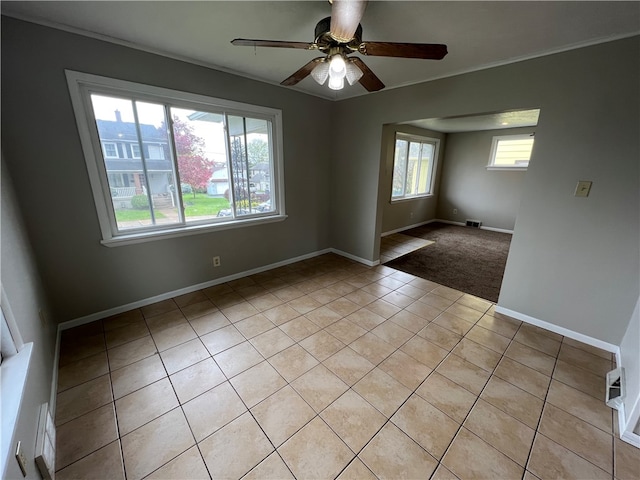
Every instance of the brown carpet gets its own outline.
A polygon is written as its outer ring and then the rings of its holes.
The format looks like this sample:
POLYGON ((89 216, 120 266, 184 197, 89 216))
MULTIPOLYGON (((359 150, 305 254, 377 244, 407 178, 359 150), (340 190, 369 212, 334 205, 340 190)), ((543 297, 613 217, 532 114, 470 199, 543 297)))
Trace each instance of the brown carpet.
POLYGON ((434 222, 423 226, 404 231, 403 234, 435 241, 435 243, 385 263, 385 265, 493 302, 497 302, 511 239, 510 234, 434 222))

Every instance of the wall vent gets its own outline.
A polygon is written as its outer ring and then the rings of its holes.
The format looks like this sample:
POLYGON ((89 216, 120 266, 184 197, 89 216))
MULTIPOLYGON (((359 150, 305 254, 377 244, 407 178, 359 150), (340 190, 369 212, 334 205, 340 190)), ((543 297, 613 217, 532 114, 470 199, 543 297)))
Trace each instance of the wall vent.
POLYGON ((611 371, 606 374, 606 404, 612 408, 618 409, 622 403, 625 393, 625 386, 624 369, 620 367, 611 371))
POLYGON ((475 228, 479 228, 480 227, 482 223, 480 220, 468 219, 466 221, 466 226, 475 228))

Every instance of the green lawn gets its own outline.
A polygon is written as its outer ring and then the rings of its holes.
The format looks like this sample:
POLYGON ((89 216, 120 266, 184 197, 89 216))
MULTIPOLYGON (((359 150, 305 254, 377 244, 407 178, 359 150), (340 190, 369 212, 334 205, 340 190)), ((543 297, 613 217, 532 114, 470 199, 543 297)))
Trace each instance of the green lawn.
POLYGON ((217 215, 218 212, 223 209, 229 208, 229 202, 224 198, 213 198, 205 194, 195 193, 195 199, 193 194, 183 194, 183 202, 185 209, 185 216, 187 217, 198 216, 217 215))
MULTIPOLYGON (((127 221, 132 221, 147 220, 151 218, 150 212, 147 210, 125 209, 115 209, 116 217, 117 222, 127 221)), ((161 212, 156 212, 155 215, 157 219, 166 218, 161 212)))
MULTIPOLYGON (((184 194, 183 201, 186 217, 207 216, 216 216, 220 210, 229 208, 229 202, 224 198, 212 198, 205 194, 196 193, 195 198, 193 194, 184 194)), ((116 209, 116 219, 118 222, 125 221, 130 221, 147 220, 151 218, 149 210, 123 209, 116 209)), ((160 211, 156 211, 156 219, 167 218, 160 211)))

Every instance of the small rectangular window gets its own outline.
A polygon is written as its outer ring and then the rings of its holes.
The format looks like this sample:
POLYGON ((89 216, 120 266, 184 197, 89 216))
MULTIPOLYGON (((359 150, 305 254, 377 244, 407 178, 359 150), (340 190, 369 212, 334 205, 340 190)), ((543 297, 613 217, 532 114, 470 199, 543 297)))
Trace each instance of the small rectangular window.
POLYGON ((493 137, 490 159, 488 166, 489 169, 527 169, 530 160, 534 142, 534 138, 532 134, 518 135, 499 136, 493 137))
POLYGON ((434 171, 435 171, 439 140, 434 139, 397 134, 395 143, 394 162, 392 185, 392 201, 425 196, 433 194, 434 171))
POLYGON ((162 145, 148 145, 148 155, 149 159, 159 159, 161 160, 165 158, 164 155, 164 151, 162 145))
POLYGON ((117 147, 115 143, 109 143, 103 142, 103 149, 105 157, 110 158, 118 158, 118 154, 117 147))
POLYGON ((130 145, 132 154, 132 158, 141 158, 140 150, 140 146, 137 144, 132 144, 130 145))
POLYGON ((284 205, 281 127, 281 112, 277 110, 68 71, 68 81, 103 235, 103 243, 130 243, 156 237, 192 234, 205 229, 209 230, 284 219, 284 205), (118 142, 122 146, 123 155, 118 155, 118 142))

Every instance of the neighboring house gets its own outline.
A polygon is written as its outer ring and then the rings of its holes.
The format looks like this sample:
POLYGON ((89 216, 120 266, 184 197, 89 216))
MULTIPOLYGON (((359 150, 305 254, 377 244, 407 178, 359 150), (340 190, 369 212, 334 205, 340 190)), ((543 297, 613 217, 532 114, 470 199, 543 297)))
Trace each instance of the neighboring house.
POLYGON ((207 194, 211 196, 223 197, 228 190, 230 185, 229 180, 228 170, 226 166, 217 166, 213 168, 213 173, 211 177, 207 186, 207 194))
POLYGON ((270 188, 270 171, 269 164, 265 162, 261 162, 250 168, 250 180, 253 190, 262 193, 268 193, 270 188))
MULTIPOLYGON (((259 162, 254 165, 249 167, 249 186, 251 193, 252 201, 266 201, 269 197, 271 181, 271 173, 269 163, 265 162, 259 162)), ((207 194, 211 196, 218 197, 228 196, 230 185, 228 168, 225 165, 221 166, 214 166, 212 175, 207 186, 207 194)), ((246 178, 246 170, 244 162, 235 162, 236 170, 240 179, 246 178)), ((246 184, 240 186, 246 189, 246 184)))
POLYGON ((124 122, 120 112, 115 110, 116 121, 98 119, 96 122, 104 156, 109 184, 115 208, 131 208, 131 196, 146 194, 147 186, 142 160, 144 155, 149 187, 153 196, 166 196, 171 193, 170 188, 172 176, 172 168, 168 142, 165 134, 161 129, 149 124, 140 124, 140 133, 143 141, 139 141, 138 133, 134 122, 124 122))

